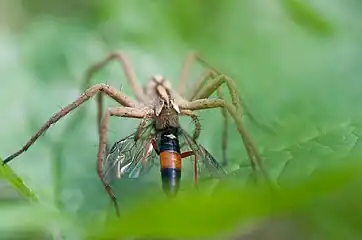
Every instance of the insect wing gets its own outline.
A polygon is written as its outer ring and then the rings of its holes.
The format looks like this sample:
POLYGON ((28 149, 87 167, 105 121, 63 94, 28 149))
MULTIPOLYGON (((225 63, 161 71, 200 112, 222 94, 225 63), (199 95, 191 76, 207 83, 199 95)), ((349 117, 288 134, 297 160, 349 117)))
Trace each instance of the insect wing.
POLYGON ((104 164, 104 176, 106 180, 110 183, 116 179, 123 178, 137 178, 145 174, 151 169, 154 164, 155 160, 157 159, 157 155, 153 149, 151 149, 150 139, 152 138, 152 135, 148 134, 142 136, 139 140, 135 141, 133 133, 125 138, 120 140, 113 145, 106 157, 104 164), (149 155, 145 155, 148 151, 149 155))
POLYGON ((186 131, 181 129, 180 136, 180 138, 184 137, 184 143, 189 147, 191 151, 193 151, 196 156, 198 168, 199 172, 203 174, 203 172, 208 171, 212 178, 221 178, 225 176, 226 176, 226 172, 224 170, 214 157, 203 147, 194 140, 186 131))

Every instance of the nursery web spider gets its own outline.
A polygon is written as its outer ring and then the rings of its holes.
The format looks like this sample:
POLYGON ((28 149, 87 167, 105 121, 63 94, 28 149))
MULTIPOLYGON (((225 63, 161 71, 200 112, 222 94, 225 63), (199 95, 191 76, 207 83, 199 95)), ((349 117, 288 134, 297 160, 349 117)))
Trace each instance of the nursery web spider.
MULTIPOLYGON (((185 115, 190 117, 194 120, 196 127, 193 138, 196 139, 199 135, 201 129, 194 111, 204 109, 221 108, 224 121, 224 129, 222 150, 224 163, 226 161, 226 146, 228 113, 234 121, 248 155, 252 169, 255 173, 258 166, 265 178, 269 180, 266 170, 263 167, 261 157, 251 137, 245 128, 242 120, 243 112, 241 99, 235 82, 228 76, 218 71, 212 67, 197 54, 193 52, 187 56, 182 68, 181 74, 177 91, 170 89, 174 98, 174 103, 180 111, 178 115, 185 115), (189 90, 187 96, 183 97, 191 65, 196 60, 206 67, 206 69, 197 81, 194 87, 189 90), (231 104, 225 101, 222 95, 221 87, 225 83, 231 98, 231 104), (213 99, 208 98, 216 91, 219 98, 213 99)), ((87 88, 80 97, 53 115, 30 139, 22 148, 4 160, 4 165, 24 152, 53 124, 85 102, 97 95, 99 143, 97 158, 97 172, 108 193, 112 199, 115 198, 109 185, 105 180, 103 174, 103 163, 106 152, 108 122, 111 116, 144 119, 156 117, 162 109, 157 109, 155 103, 155 98, 150 92, 150 87, 143 88, 138 81, 128 58, 123 53, 115 52, 108 55, 104 60, 99 62, 88 69, 84 85, 88 85, 93 74, 112 61, 117 61, 121 64, 127 80, 137 100, 136 101, 122 92, 106 84, 100 83, 87 88), (117 107, 109 107, 103 115, 103 95, 111 98, 121 105, 117 107)), ((142 120, 139 129, 142 129, 142 120)))

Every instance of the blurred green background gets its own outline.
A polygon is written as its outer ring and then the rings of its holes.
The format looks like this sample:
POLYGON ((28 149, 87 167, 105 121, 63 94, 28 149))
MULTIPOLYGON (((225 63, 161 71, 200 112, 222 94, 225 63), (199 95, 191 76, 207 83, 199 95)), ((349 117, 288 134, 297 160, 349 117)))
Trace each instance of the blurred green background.
MULTIPOLYGON (((102 59, 111 51, 120 50, 126 53, 132 62, 139 80, 144 84, 151 75, 162 73, 176 86, 184 58, 189 50, 198 50, 219 70, 228 74, 235 80, 250 112, 265 128, 261 128, 246 117, 245 122, 264 158, 264 164, 274 181, 281 186, 287 186, 293 180, 301 181, 315 175, 322 170, 358 161, 362 153, 361 147, 362 119, 361 103, 362 91, 362 4, 359 0, 311 1, 287 0, 270 1, 260 0, 225 0, 125 1, 42 1, 0 0, 0 107, 2 115, 0 119, 0 154, 3 159, 20 148, 51 115, 79 96, 85 71, 90 65, 102 59)), ((86 115, 79 124, 73 124, 81 116, 75 112, 56 124, 23 155, 11 162, 10 166, 47 205, 60 204, 62 211, 72 214, 94 214, 102 211, 109 200, 95 172, 97 145, 96 114, 95 101, 90 101, 82 108, 86 115)), ((221 159, 222 118, 219 109, 200 112, 202 131, 199 142, 217 158, 221 159)), ((231 171, 248 162, 245 150, 240 148, 241 140, 234 125, 230 124, 228 153, 230 164, 227 169, 231 171)), ((95 76, 91 83, 106 82, 130 95, 130 89, 118 64, 114 63, 95 76)), ((114 118, 111 122, 110 143, 133 132, 138 121, 114 118)), ((136 194, 148 186, 124 185, 125 194, 136 194)), ((200 66, 194 64, 190 80, 190 85, 201 72, 200 66)), ((182 127, 192 129, 188 119, 182 127)), ((11 190, 2 190, 5 199, 11 190)), ((1 182, 1 189, 8 189, 5 182, 1 182)), ((116 103, 107 101, 110 106, 116 103)))

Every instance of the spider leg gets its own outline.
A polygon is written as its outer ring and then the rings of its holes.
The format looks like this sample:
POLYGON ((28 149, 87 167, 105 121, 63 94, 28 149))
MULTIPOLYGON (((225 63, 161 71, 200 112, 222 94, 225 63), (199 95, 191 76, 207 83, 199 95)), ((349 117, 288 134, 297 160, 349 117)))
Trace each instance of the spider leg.
POLYGON ((193 137, 194 141, 195 140, 199 137, 201 130, 201 125, 199 120, 197 116, 193 111, 185 109, 181 109, 181 115, 185 115, 191 117, 192 120, 195 126, 193 137))
MULTIPOLYGON (((137 81, 131 65, 128 60, 123 54, 119 53, 111 53, 107 58, 102 61, 95 64, 89 68, 86 72, 86 76, 83 82, 82 86, 82 90, 88 89, 90 86, 90 84, 93 74, 98 71, 102 68, 112 60, 117 60, 121 63, 125 73, 126 73, 126 77, 131 86, 135 85, 136 89, 138 84, 139 85, 137 81)), ((104 95, 102 92, 98 92, 96 97, 97 109, 97 120, 98 134, 100 134, 100 130, 101 122, 103 115, 103 105, 104 101, 103 99, 104 95)), ((73 123, 68 126, 73 127, 76 125, 73 123)), ((107 142, 106 150, 107 148, 107 153, 109 147, 107 142)), ((138 103, 133 102, 134 106, 138 103)), ((135 92, 134 88, 132 87, 133 92, 135 92)), ((74 121, 77 123, 80 121, 74 121)), ((81 116, 80 119, 82 118, 81 116)))
POLYGON ((189 77, 190 69, 192 63, 196 58, 196 53, 194 52, 189 52, 184 61, 184 63, 181 72, 179 83, 177 90, 180 95, 183 95, 189 77))
MULTIPOLYGON (((223 166, 227 166, 228 162, 227 153, 227 147, 228 129, 228 116, 227 111, 225 108, 221 108, 221 111, 223 119, 223 126, 222 145, 222 152, 223 160, 222 164, 223 166)), ((224 99, 221 87, 220 86, 217 90, 217 94, 219 98, 220 99, 224 100, 224 99)))
POLYGON ((119 208, 116 197, 111 187, 104 177, 103 172, 103 164, 106 148, 108 133, 109 118, 112 116, 132 118, 143 118, 147 113, 137 108, 127 107, 114 107, 108 109, 104 115, 101 122, 101 129, 99 137, 99 147, 97 157, 97 172, 99 177, 107 192, 114 204, 116 212, 119 217, 119 208))
MULTIPOLYGON (((208 69, 206 70, 205 70, 197 81, 194 88, 190 90, 190 95, 186 99, 190 101, 198 99, 198 95, 202 90, 208 79, 212 77, 217 78, 217 76, 212 70, 208 69)), ((227 112, 225 108, 221 108, 221 112, 223 117, 223 125, 222 146, 222 152, 223 160, 222 165, 225 166, 227 165, 227 143, 228 129, 227 131, 228 125, 228 117, 227 112)), ((215 89, 217 90, 217 94, 220 99, 224 99, 222 92, 221 86, 219 86, 215 89)))
POLYGON ((213 76, 213 72, 209 69, 207 69, 200 75, 196 82, 194 87, 187 92, 189 93, 186 98, 188 101, 195 100, 196 95, 202 88, 205 84, 208 79, 213 76))
MULTIPOLYGON (((190 116, 195 126, 194 133, 192 138, 196 141, 200 134, 201 130, 201 125, 199 120, 197 116, 193 111, 189 110, 181 109, 181 115, 190 116)), ((181 146, 179 147, 183 148, 185 146, 186 142, 183 142, 181 146)))
POLYGON ((143 91, 143 89, 141 85, 138 81, 132 66, 129 60, 126 56, 126 55, 120 52, 113 52, 108 55, 105 59, 95 64, 88 69, 86 73, 86 76, 83 87, 86 88, 90 81, 94 73, 98 71, 104 67, 110 62, 114 60, 118 61, 121 65, 125 74, 127 80, 130 86, 138 101, 144 102, 148 101, 143 91))
POLYGON ((185 102, 179 105, 182 108, 192 110, 197 110, 215 108, 225 108, 234 120, 236 124, 238 131, 241 136, 244 145, 248 154, 253 171, 256 175, 256 166, 259 168, 267 180, 270 181, 270 179, 267 173, 262 164, 262 160, 260 154, 259 154, 251 137, 245 127, 242 121, 242 116, 239 108, 238 112, 236 107, 227 103, 221 99, 198 99, 187 103, 185 102))
MULTIPOLYGON (((197 54, 195 58, 210 70, 205 71, 203 75, 204 79, 200 78, 196 85, 195 89, 192 93, 188 101, 197 100, 210 100, 207 102, 199 103, 199 107, 206 108, 212 108, 210 105, 216 104, 216 107, 220 107, 225 110, 222 110, 224 118, 223 148, 226 155, 227 118, 225 114, 226 111, 230 114, 236 123, 239 132, 243 140, 246 149, 248 153, 251 165, 256 172, 256 166, 258 166, 268 181, 269 177, 261 164, 261 158, 251 138, 245 128, 241 119, 244 110, 246 110, 240 95, 237 90, 237 87, 234 81, 228 76, 219 72, 204 60, 197 54), (213 100, 207 98, 217 90, 219 98, 221 97, 219 89, 223 83, 226 83, 230 94, 233 106, 227 104, 223 101, 215 103, 212 103, 213 100), (210 77, 215 77, 206 83, 210 77)), ((273 131, 268 128, 260 124, 249 114, 248 114, 254 122, 268 132, 273 134, 273 131)), ((183 101, 180 105, 188 105, 184 98, 183 101)), ((224 159, 227 159, 224 154, 224 159)))
MULTIPOLYGON (((118 52, 114 52, 109 54, 106 58, 90 67, 86 72, 86 75, 83 84, 83 90, 89 87, 92 77, 94 74, 106 66, 110 62, 114 60, 119 62, 121 65, 125 74, 127 80, 133 92, 138 100, 143 102, 146 100, 144 95, 142 86, 138 82, 131 63, 125 54, 118 52)), ((100 131, 100 126, 103 115, 103 94, 98 93, 96 98, 97 102, 97 116, 98 134, 100 131)))
MULTIPOLYGON (((213 83, 206 84, 209 86, 205 89, 199 90, 197 93, 198 96, 193 99, 199 99, 209 97, 215 90, 218 87, 223 83, 226 82, 228 89, 233 101, 234 106, 235 104, 234 99, 239 102, 239 105, 252 122, 265 132, 269 134, 274 136, 278 133, 272 128, 266 125, 259 122, 248 109, 237 90, 237 87, 232 79, 228 76, 219 72, 208 63, 204 60, 198 55, 196 57, 199 62, 200 62, 207 67, 211 71, 211 75, 214 77, 220 75, 220 78, 224 78, 223 82, 218 82, 217 78, 213 83)), ((204 82, 205 84, 206 82, 206 78, 204 82)))
POLYGON ((7 163, 24 152, 51 126, 69 113, 88 100, 98 93, 101 92, 107 95, 112 98, 119 103, 124 106, 133 108, 137 107, 129 97, 121 92, 105 84, 96 84, 88 89, 77 99, 56 113, 44 124, 40 128, 28 141, 20 150, 11 155, 5 159, 3 163, 5 164, 7 163))

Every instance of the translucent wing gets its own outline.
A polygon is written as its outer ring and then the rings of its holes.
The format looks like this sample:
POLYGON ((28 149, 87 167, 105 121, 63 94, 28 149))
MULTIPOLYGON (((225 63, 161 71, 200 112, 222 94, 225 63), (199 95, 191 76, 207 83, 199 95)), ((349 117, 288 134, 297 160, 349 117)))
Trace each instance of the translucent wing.
POLYGON ((214 178, 221 178, 225 176, 226 176, 226 172, 224 170, 214 157, 203 147, 199 144, 184 130, 180 129, 180 135, 179 137, 181 141, 181 144, 183 144, 182 141, 183 140, 186 146, 182 148, 183 151, 188 148, 195 153, 197 161, 199 175, 201 176, 207 174, 209 177, 214 178))
POLYGON ((150 151, 150 155, 146 156, 147 150, 148 147, 152 147, 150 140, 153 138, 152 126, 147 126, 144 130, 141 138, 136 141, 134 139, 134 133, 116 142, 112 147, 108 153, 105 159, 103 167, 103 174, 108 183, 112 183, 115 179, 120 178, 137 178, 146 173, 151 169, 155 162, 158 157, 155 151, 150 151))
MULTIPOLYGON (((151 124, 145 128, 140 140, 134 141, 134 133, 120 140, 113 145, 106 157, 104 162, 103 173, 107 182, 111 184, 114 180, 122 178, 138 178, 149 172, 153 166, 159 164, 159 157, 154 149, 150 149, 152 146, 151 141, 155 136, 153 127, 151 124), (150 152, 148 156, 145 153, 150 152)), ((184 130, 180 129, 179 135, 179 139, 181 146, 181 152, 191 151, 195 153, 197 161, 198 176, 201 178, 222 178, 227 174, 213 156, 204 148, 200 145, 184 130)), ((192 173, 190 176, 194 175, 192 167, 187 169, 192 169, 192 172, 189 171, 183 171, 183 178, 192 173)), ((186 170, 188 165, 192 166, 192 161, 182 163, 186 170)))

